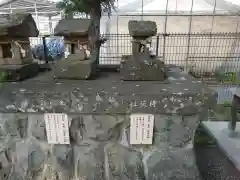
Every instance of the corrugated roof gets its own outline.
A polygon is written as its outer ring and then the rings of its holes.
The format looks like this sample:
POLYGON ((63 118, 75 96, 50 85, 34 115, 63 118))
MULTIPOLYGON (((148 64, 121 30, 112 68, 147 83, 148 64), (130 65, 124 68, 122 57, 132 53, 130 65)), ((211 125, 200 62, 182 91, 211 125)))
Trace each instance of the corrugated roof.
POLYGON ((34 20, 31 15, 32 14, 8 14, 10 15, 5 15, 5 17, 1 17, 0 20, 0 35, 5 35, 3 36, 9 35, 7 36, 30 37, 37 37, 39 33, 39 32, 36 25, 34 20))
POLYGON ((36 9, 39 16, 54 16, 60 13, 59 9, 56 8, 56 3, 45 0, 17 0, 11 3, 7 4, 6 4, 1 7, 0 8, 0 13, 3 14, 9 14, 18 12, 25 13, 29 13, 35 15, 36 9))

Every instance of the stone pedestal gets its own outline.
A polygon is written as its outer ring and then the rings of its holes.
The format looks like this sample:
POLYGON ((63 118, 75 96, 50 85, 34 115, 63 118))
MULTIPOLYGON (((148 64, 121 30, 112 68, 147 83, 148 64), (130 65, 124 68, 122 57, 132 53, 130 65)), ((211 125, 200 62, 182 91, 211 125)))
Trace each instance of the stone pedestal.
POLYGON ((96 65, 97 67, 96 61, 97 60, 92 57, 91 59, 86 59, 86 55, 85 52, 82 51, 78 52, 79 53, 69 55, 67 58, 62 60, 57 63, 55 68, 54 69, 54 74, 56 78, 63 79, 75 79, 84 80, 88 79, 92 77, 96 74, 96 65))
POLYGON ((228 122, 223 122, 219 121, 217 122, 203 122, 200 127, 201 131, 198 137, 195 138, 195 151, 198 168, 201 173, 203 178, 207 180, 217 179, 221 179, 223 180, 228 179, 235 180, 239 180, 240 168, 240 155, 239 151, 240 139, 240 123, 237 124, 236 132, 228 131, 228 122))
POLYGON ((33 77, 38 74, 38 68, 39 70, 38 64, 34 63, 32 57, 30 45, 30 43, 28 39, 28 37, 22 38, 13 38, 13 40, 10 40, 11 37, 7 37, 1 36, 0 45, 1 46, 0 51, 0 71, 1 77, 0 81, 17 81, 22 80, 26 78, 33 77), (1 41, 5 41, 4 40, 10 43, 8 45, 6 42, 2 43, 1 41), (24 40, 19 43, 20 40, 24 40))
POLYGON ((102 78, 89 81, 74 81, 58 80, 54 83, 47 78, 42 77, 38 80, 12 84, 5 84, 0 95, 0 129, 1 142, 3 148, 0 154, 2 167, 8 177, 9 166, 14 164, 11 175, 20 178, 37 180, 40 176, 50 180, 56 179, 65 180, 83 179, 116 180, 131 180, 135 179, 146 180, 162 179, 166 180, 174 178, 185 180, 199 180, 191 145, 195 130, 201 119, 207 118, 207 111, 216 104, 216 94, 196 80, 187 75, 177 71, 175 75, 171 72, 168 77, 175 76, 168 83, 160 82, 155 83, 147 81, 122 82, 118 73, 103 74, 102 78), (71 145, 49 145, 47 141, 44 118, 45 112, 59 112, 68 114, 70 137, 71 145), (136 113, 149 113, 155 115, 153 145, 131 145, 129 140, 130 128, 130 115, 136 113))
POLYGON ((39 71, 39 65, 36 63, 30 63, 32 64, 14 65, 1 65, 0 67, 0 71, 1 77, 0 81, 5 81, 3 82, 12 81, 18 81, 23 80, 27 78, 33 77, 37 75, 39 71))
POLYGON ((122 61, 121 64, 120 70, 121 78, 125 80, 130 80, 134 81, 134 80, 153 81, 163 81, 165 78, 165 67, 164 62, 159 59, 155 58, 150 58, 149 56, 146 60, 142 60, 144 59, 140 57, 138 58, 141 60, 137 61, 133 59, 132 60, 132 56, 127 57, 125 56, 122 61))
POLYGON ((96 75, 96 63, 90 60, 80 61, 71 61, 71 60, 65 63, 68 65, 61 65, 55 69, 54 68, 55 73, 55 77, 61 79, 73 79, 86 80, 94 76, 95 73, 96 75))

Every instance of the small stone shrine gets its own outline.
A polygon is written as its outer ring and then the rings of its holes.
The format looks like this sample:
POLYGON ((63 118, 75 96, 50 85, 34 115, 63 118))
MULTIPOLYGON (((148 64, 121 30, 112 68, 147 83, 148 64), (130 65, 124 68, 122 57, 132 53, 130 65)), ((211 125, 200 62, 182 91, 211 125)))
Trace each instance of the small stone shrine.
POLYGON ((86 51, 89 47, 88 46, 88 33, 91 22, 91 20, 89 19, 63 19, 65 20, 60 20, 55 29, 54 30, 54 35, 57 36, 64 36, 64 40, 67 51, 70 52, 70 55, 56 64, 56 66, 54 70, 54 73, 56 78, 67 79, 88 79, 94 75, 96 71, 96 60, 92 55, 88 60, 87 57, 86 51))
POLYGON ((32 56, 30 44, 29 37, 37 37, 39 33, 37 27, 33 18, 30 14, 11 14, 9 15, 5 15, 0 17, 0 77, 0 81, 16 81, 24 79, 30 77, 35 76, 38 72, 38 64, 33 62, 33 58, 32 56))
POLYGON ((129 21, 128 24, 129 34, 133 37, 132 44, 132 55, 130 56, 123 56, 122 59, 120 71, 123 80, 157 80, 161 81, 165 79, 165 69, 164 62, 159 59, 159 58, 151 56, 149 49, 146 44, 148 43, 148 38, 157 34, 157 29, 156 22, 150 21, 129 21))

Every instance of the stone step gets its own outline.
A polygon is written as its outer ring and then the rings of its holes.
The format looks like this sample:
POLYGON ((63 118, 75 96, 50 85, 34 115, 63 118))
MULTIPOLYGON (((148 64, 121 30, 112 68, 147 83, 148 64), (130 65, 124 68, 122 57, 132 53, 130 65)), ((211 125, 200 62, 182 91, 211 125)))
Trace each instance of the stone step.
POLYGON ((196 162, 199 170, 202 176, 206 180, 212 180, 214 179, 225 180, 230 178, 232 180, 239 180, 240 174, 240 154, 239 152, 240 138, 239 134, 240 130, 240 123, 237 124, 237 133, 231 133, 228 129, 228 122, 213 122, 207 121, 202 123, 200 127, 202 130, 201 134, 197 139, 195 136, 194 147, 196 158, 196 162), (201 137, 202 141, 199 141, 199 137, 201 137), (202 140, 205 136, 205 141, 202 140))

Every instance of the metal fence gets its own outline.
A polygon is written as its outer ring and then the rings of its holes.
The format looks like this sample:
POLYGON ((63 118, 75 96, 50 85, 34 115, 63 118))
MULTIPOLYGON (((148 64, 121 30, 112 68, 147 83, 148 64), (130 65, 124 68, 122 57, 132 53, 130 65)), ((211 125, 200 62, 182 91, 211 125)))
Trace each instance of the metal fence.
MULTIPOLYGON (((174 64, 188 68, 194 67, 194 71, 201 73, 214 73, 217 68, 221 66, 225 67, 225 71, 229 72, 236 71, 240 66, 239 60, 240 56, 240 33, 202 33, 190 34, 186 33, 184 34, 159 34, 152 38, 152 46, 157 56, 162 57, 166 64, 174 64)), ((122 55, 126 55, 131 54, 131 37, 127 34, 109 34, 105 35, 108 39, 101 49, 100 64, 119 64, 122 55)))
MULTIPOLYGON (((167 34, 162 33, 152 38, 152 46, 156 55, 160 57, 164 60, 165 64, 174 64, 182 67, 186 70, 192 72, 197 75, 201 76, 206 75, 213 75, 220 69, 227 73, 238 72, 240 68, 240 33, 200 33, 190 34, 186 33, 178 34, 167 34)), ((100 64, 115 65, 120 64, 121 59, 122 55, 130 55, 132 50, 131 39, 130 35, 126 34, 102 34, 109 40, 101 47, 100 54, 100 64)), ((43 42, 40 37, 37 39, 32 40, 32 44, 38 44, 43 42)))
MULTIPOLYGON (((166 0, 157 12, 149 12, 143 7, 149 3, 142 1, 137 5, 141 7, 139 8, 132 6, 134 11, 130 13, 128 7, 126 13, 122 11, 124 8, 117 9, 110 17, 103 15, 101 19, 101 33, 109 40, 101 47, 99 64, 116 65, 120 64, 122 55, 131 55, 131 38, 128 34, 128 20, 150 20, 156 22, 159 35, 152 38, 152 46, 157 56, 161 57, 164 60, 165 64, 174 64, 180 66, 185 70, 192 73, 196 76, 201 77, 205 76, 212 77, 220 72, 229 73, 235 73, 234 77, 239 70, 240 66, 239 60, 240 52, 239 47, 240 49, 240 15, 235 11, 231 11, 227 8, 219 8, 219 2, 216 0, 211 1, 211 9, 201 8, 196 4, 194 0, 189 0, 188 7, 183 7, 180 1, 174 1, 175 3, 174 8, 172 1, 166 0), (199 11, 199 8, 204 11, 199 11)), ((31 41, 33 45, 42 43, 41 37, 31 41)))

